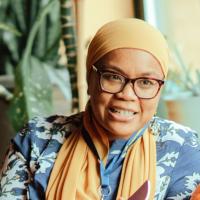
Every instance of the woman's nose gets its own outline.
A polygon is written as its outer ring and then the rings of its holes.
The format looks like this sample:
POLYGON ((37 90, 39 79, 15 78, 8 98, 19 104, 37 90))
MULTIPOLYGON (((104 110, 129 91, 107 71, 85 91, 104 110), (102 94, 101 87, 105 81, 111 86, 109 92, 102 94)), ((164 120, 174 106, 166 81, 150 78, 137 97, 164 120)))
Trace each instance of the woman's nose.
POLYGON ((128 82, 124 87, 122 91, 116 94, 117 97, 128 101, 137 100, 138 100, 137 94, 136 96, 133 86, 134 85, 130 82, 128 82))

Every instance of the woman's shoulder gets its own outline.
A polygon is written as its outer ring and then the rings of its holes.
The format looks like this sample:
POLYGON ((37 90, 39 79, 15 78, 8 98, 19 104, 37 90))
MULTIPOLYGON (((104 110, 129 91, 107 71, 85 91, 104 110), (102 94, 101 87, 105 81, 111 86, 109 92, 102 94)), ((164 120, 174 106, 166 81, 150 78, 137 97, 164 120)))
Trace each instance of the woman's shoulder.
POLYGON ((155 133, 156 137, 157 159, 157 173, 158 181, 157 186, 156 199, 162 199, 165 197, 171 199, 189 199, 188 195, 189 196, 194 189, 194 186, 199 183, 200 179, 200 172, 199 168, 200 160, 199 162, 200 152, 200 145, 198 136, 197 132, 188 127, 175 122, 157 117, 153 118, 153 129, 155 133))
POLYGON ((17 134, 13 139, 12 142, 15 146, 15 148, 19 150, 25 157, 29 157, 32 151, 33 152, 37 152, 38 156, 43 152, 46 151, 50 150, 52 146, 58 151, 60 147, 68 136, 74 131, 80 127, 82 123, 82 113, 78 113, 70 116, 61 116, 57 115, 46 117, 35 117, 28 122, 17 134))
POLYGON ((46 117, 36 117, 30 120, 17 134, 12 140, 9 150, 5 159, 4 165, 0 171, 0 190, 4 191, 2 195, 0 191, 0 199, 3 194, 6 199, 10 199, 23 198, 27 193, 35 199, 44 199, 45 189, 47 185, 50 174, 53 167, 58 153, 62 145, 65 140, 73 131, 81 126, 82 117, 82 113, 77 114, 69 116, 58 116, 58 115, 46 117), (15 191, 17 190, 19 194, 16 196, 15 191), (7 194, 5 191, 12 191, 7 194), (17 175, 13 178, 13 174, 17 175))
POLYGON ((32 118, 34 119, 29 120, 27 124, 25 124, 23 128, 19 131, 19 135, 23 136, 30 135, 34 135, 40 138, 46 139, 50 138, 56 134, 56 135, 61 133, 62 137, 67 137, 69 133, 70 133, 81 126, 82 118, 82 113, 77 113, 79 114, 69 115, 71 116, 55 115, 47 117, 42 117, 40 116, 32 118))
POLYGON ((199 141, 198 133, 196 131, 189 127, 183 125, 171 120, 165 119, 158 117, 154 117, 153 122, 153 126, 157 136, 157 140, 158 142, 171 141, 176 142, 182 145, 186 140, 188 144, 190 142, 194 144, 195 143, 199 143, 200 139, 199 141))

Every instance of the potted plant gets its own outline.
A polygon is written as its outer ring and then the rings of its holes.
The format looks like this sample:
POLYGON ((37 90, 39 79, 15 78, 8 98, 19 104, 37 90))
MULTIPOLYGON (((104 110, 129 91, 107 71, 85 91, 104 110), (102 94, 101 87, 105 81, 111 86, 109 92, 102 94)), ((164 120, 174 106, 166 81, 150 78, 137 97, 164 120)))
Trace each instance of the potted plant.
POLYGON ((0 115, 0 135, 4 140, 0 142, 1 149, 0 154, 0 161, 9 140, 29 119, 39 115, 45 115, 56 114, 57 110, 55 104, 62 104, 62 109, 71 112, 71 86, 73 85, 72 92, 76 92, 76 75, 75 71, 76 59, 76 50, 74 29, 75 25, 72 21, 73 8, 70 4, 71 0, 36 0, 32 1, 20 0, 17 3, 12 0, 1 1, 0 8, 0 115), (64 51, 63 56, 67 62, 60 64, 60 55, 58 54, 62 42, 62 47, 67 46, 64 51), (55 94, 62 95, 62 103, 55 94), (7 128, 1 125, 6 120, 7 128), (11 81, 11 88, 6 84, 11 81), (65 38, 61 43, 62 34, 65 38), (61 89, 55 91, 55 87, 61 89), (8 121, 7 112, 9 116, 10 121, 8 121), (68 69, 65 67, 68 63, 68 69), (57 102, 53 102, 56 98, 57 102), (8 126, 13 128, 13 131, 8 126), (67 54, 66 58, 65 53, 67 54))
POLYGON ((159 109, 163 111, 161 115, 164 113, 165 117, 166 117, 180 123, 190 127, 194 129, 200 133, 200 124, 198 120, 200 117, 200 69, 195 69, 191 66, 187 65, 182 55, 181 54, 181 50, 174 44, 170 44, 173 63, 178 67, 174 68, 170 68, 169 72, 168 81, 166 81, 166 85, 162 97, 161 104, 159 109))
MULTIPOLYGON (((76 63, 76 50, 74 28, 75 30, 75 25, 72 21, 73 8, 70 4, 71 0, 63 0, 59 1, 55 0, 41 0, 29 1, 21 0, 16 4, 11 0, 6 0, 1 3, 0 9, 0 40, 1 44, 0 53, 0 59, 1 65, 0 72, 0 76, 9 75, 13 77, 15 87, 13 89, 10 100, 9 113, 13 126, 16 131, 29 119, 35 116, 42 115, 48 115, 54 113, 54 105, 53 98, 55 85, 59 87, 67 103, 66 108, 69 107, 69 112, 71 108, 71 86, 73 85, 73 91, 74 91, 76 83, 76 76, 74 67, 76 63), (60 47, 62 35, 64 43, 61 47, 68 46, 62 55, 67 54, 68 67, 70 75, 69 77, 66 67, 67 62, 60 64, 60 56, 57 54, 60 47), (73 78, 73 84, 72 84, 68 81, 73 78), (73 26, 69 26, 68 24, 74 24, 73 26)), ((6 87, 1 82, 2 96, 7 99, 8 92, 6 87)))

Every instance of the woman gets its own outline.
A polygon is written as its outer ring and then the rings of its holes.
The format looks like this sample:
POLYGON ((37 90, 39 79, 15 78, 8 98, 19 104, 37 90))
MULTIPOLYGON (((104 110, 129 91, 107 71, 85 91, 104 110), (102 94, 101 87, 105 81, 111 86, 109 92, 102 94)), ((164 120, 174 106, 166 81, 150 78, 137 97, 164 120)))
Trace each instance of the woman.
POLYGON ((68 117, 62 116, 53 116, 46 118, 36 118, 30 121, 13 139, 1 173, 1 199, 35 199, 60 200, 72 199, 90 200, 103 199, 107 200, 116 199, 128 199, 146 180, 150 181, 151 188, 149 199, 188 199, 200 180, 200 146, 195 132, 190 129, 170 121, 165 120, 155 116, 158 103, 168 69, 168 48, 165 40, 160 32, 142 20, 134 19, 121 19, 106 24, 97 32, 90 44, 87 57, 87 75, 89 100, 85 112, 68 117))

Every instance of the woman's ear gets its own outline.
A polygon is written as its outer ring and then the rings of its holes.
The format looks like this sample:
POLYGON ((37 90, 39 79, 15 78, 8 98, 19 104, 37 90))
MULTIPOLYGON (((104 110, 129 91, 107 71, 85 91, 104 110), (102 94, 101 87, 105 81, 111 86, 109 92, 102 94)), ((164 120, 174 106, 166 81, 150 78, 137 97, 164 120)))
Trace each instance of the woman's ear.
POLYGON ((97 78, 95 73, 94 73, 91 71, 90 71, 87 76, 87 86, 88 84, 87 93, 89 95, 94 95, 95 93, 95 86, 96 88, 95 84, 96 80, 95 79, 97 78))
POLYGON ((90 73, 87 77, 87 94, 90 95, 91 93, 91 88, 90 83, 91 81, 90 80, 91 78, 90 73))
POLYGON ((87 90, 87 94, 90 95, 89 88, 88 86, 87 90))

